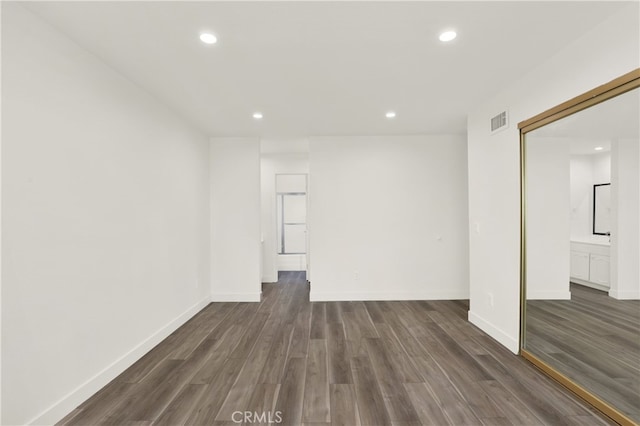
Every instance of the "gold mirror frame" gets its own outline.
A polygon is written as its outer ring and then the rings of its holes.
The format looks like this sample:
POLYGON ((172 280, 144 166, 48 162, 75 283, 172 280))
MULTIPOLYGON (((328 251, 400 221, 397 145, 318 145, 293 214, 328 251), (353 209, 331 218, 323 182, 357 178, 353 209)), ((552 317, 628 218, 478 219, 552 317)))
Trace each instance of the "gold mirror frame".
POLYGON ((526 213, 525 193, 526 189, 525 169, 526 165, 524 145, 525 141, 525 135, 529 132, 622 94, 640 87, 640 67, 624 75, 533 117, 517 124, 520 131, 520 214, 521 218, 520 229, 521 233, 520 262, 520 355, 532 363, 546 374, 586 401, 614 421, 622 425, 637 425, 634 421, 611 405, 567 377, 528 351, 524 348, 526 328, 525 318, 526 310, 526 213))

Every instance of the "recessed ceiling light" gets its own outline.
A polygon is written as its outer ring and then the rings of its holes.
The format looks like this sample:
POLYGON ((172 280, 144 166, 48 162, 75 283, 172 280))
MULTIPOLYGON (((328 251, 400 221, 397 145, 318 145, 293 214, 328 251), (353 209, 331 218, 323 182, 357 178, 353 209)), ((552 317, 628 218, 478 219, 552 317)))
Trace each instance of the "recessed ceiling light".
POLYGON ((388 118, 394 118, 396 117, 396 113, 394 111, 390 111, 385 114, 385 116, 388 118))
POLYGON ((204 33, 200 34, 200 39, 203 43, 208 44, 215 44, 217 41, 217 37, 214 35, 210 33, 204 33))
POLYGON ((253 114, 253 118, 256 119, 261 119, 263 118, 263 114, 260 112, 256 112, 253 114))
POLYGON ((448 42, 453 40, 457 37, 457 33, 454 31, 445 31, 439 35, 439 40, 443 42, 448 42))
POLYGON ((593 148, 597 151, 599 151, 603 150, 603 147, 602 146, 600 146, 593 148))

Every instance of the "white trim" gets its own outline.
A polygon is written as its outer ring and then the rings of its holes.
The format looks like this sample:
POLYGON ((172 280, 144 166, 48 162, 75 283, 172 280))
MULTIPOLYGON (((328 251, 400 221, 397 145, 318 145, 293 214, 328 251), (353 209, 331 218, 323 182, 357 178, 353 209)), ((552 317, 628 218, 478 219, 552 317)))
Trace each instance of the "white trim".
POLYGON ((331 301, 393 301, 416 300, 452 300, 469 299, 469 294, 465 291, 421 292, 351 292, 329 293, 313 291, 313 286, 311 286, 310 297, 310 302, 331 301))
POLYGON ((569 290, 564 291, 549 291, 533 292, 527 291, 527 300, 571 300, 571 294, 569 290))
POLYGON ((468 311, 468 321, 480 328, 484 332, 515 354, 518 354, 519 350, 519 344, 518 339, 508 335, 492 324, 471 311, 468 311))
POLYGON ((44 425, 55 424, 103 387, 132 365, 153 348, 210 303, 209 298, 205 298, 192 306, 155 332, 139 344, 72 391, 32 420, 26 423, 30 425, 44 425))
POLYGON ((620 291, 612 289, 610 290, 609 291, 609 296, 616 299, 621 300, 639 300, 640 298, 640 291, 620 291))
POLYGON ((211 302, 261 302, 261 292, 254 293, 252 292, 250 293, 213 293, 211 296, 211 302))

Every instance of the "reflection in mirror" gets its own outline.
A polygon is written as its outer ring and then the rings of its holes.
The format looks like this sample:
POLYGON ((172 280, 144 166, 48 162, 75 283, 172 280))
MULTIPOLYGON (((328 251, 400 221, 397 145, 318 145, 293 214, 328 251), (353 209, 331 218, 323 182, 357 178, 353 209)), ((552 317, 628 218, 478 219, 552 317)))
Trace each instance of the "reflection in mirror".
POLYGON ((603 184, 597 184, 593 186, 593 235, 610 235, 610 231, 611 227, 610 224, 611 208, 610 183, 603 184))
POLYGON ((525 224, 526 296, 523 348, 559 372, 640 424, 640 164, 640 88, 628 92, 527 133, 524 137, 525 173, 525 224))

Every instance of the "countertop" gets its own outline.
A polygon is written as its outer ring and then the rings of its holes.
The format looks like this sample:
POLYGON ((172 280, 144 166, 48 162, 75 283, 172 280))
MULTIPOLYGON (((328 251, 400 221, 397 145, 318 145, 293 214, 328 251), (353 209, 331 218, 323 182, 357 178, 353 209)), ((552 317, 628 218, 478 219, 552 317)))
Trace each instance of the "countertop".
POLYGON ((601 236, 593 236, 575 237, 571 238, 571 242, 579 243, 596 245, 610 247, 610 242, 608 236, 601 236))

